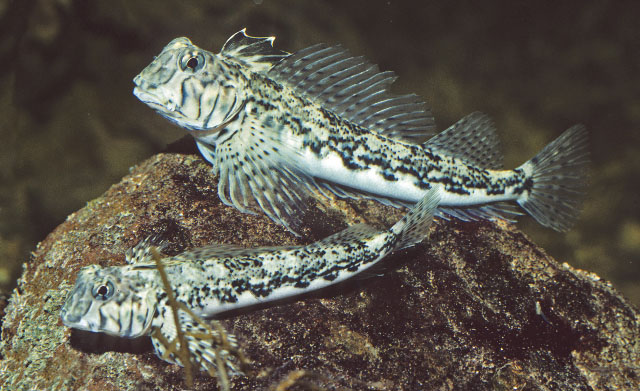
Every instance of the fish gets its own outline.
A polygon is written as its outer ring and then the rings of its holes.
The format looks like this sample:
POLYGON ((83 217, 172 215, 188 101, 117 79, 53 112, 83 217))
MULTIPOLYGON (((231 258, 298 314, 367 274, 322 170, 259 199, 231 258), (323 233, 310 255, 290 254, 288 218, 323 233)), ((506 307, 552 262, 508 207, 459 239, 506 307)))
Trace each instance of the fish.
MULTIPOLYGON (((221 244, 211 244, 172 256, 163 256, 160 262, 177 303, 188 310, 177 309, 180 327, 186 338, 190 354, 202 369, 216 369, 218 354, 227 354, 215 349, 210 339, 201 338, 208 332, 197 319, 210 319, 226 312, 300 296, 309 292, 325 288, 362 274, 392 253, 417 245, 427 237, 439 199, 438 191, 433 189, 390 229, 379 230, 364 224, 355 225, 319 241, 303 246, 244 248, 221 244)), ((169 350, 163 340, 175 343, 177 335, 172 309, 151 250, 153 240, 146 239, 126 253, 127 264, 122 266, 108 266, 90 265, 81 269, 60 313, 63 324, 68 327, 129 338, 133 338, 150 335, 156 354, 165 361, 182 365, 181 359, 169 350)), ((239 369, 229 360, 229 368, 232 373, 240 373, 239 369)), ((236 337, 230 336, 230 346, 238 347, 236 337)))
POLYGON ((482 219, 514 221, 514 217, 521 214, 516 203, 542 225, 561 232, 570 229, 580 214, 589 159, 587 131, 583 125, 572 126, 532 158, 515 169, 505 169, 494 124, 486 114, 473 112, 434 136, 435 122, 430 110, 415 94, 395 95, 388 90, 397 77, 390 71, 381 71, 362 57, 352 56, 344 47, 319 44, 291 53, 273 48, 274 37, 251 37, 244 29, 230 37, 217 54, 200 48, 184 37, 172 40, 134 80, 134 95, 161 115, 187 130, 195 139, 199 151, 218 175, 218 196, 223 203, 246 213, 262 210, 268 217, 295 233, 310 196, 371 199, 396 207, 409 207, 417 202, 432 188, 439 188, 441 199, 437 216, 471 221, 482 219))

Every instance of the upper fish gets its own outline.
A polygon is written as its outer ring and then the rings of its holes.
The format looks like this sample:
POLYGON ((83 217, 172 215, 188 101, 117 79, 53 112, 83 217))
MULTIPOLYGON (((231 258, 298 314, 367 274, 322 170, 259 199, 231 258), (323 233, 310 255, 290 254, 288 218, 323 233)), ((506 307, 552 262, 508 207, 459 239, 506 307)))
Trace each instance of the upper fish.
POLYGON ((340 46, 315 45, 291 54, 273 48, 274 37, 251 37, 243 30, 229 38, 218 55, 202 49, 186 38, 173 39, 134 80, 136 96, 163 116, 188 130, 195 139, 199 150, 219 175, 218 194, 223 202, 247 213, 258 208, 294 233, 305 199, 311 191, 325 195, 330 192, 340 197, 371 198, 396 207, 415 204, 434 186, 440 193, 439 217, 453 216, 465 220, 501 218, 509 219, 519 213, 512 202, 517 203, 541 224, 559 231, 569 230, 579 213, 588 162, 587 133, 583 125, 572 126, 532 158, 515 169, 504 170, 494 125, 483 113, 472 113, 433 137, 434 121, 428 107, 415 95, 393 95, 388 89, 397 77, 392 72, 380 70, 361 57, 355 57, 340 46))
MULTIPOLYGON (((174 256, 161 257, 165 274, 177 303, 180 327, 187 341, 190 354, 200 367, 209 371, 216 367, 219 358, 234 371, 238 371, 232 360, 227 360, 228 352, 215 348, 211 334, 213 330, 207 329, 199 319, 213 317, 223 312, 290 297, 294 297, 344 281, 372 267, 391 253, 414 245, 426 238, 439 198, 437 189, 433 189, 401 219, 388 230, 378 230, 363 224, 353 226, 317 242, 305 246, 245 248, 216 244, 190 250, 174 256)), ((149 239, 137 244, 126 256, 128 265, 103 267, 96 265, 87 266, 80 271, 75 284, 61 310, 61 319, 67 327, 131 338, 150 335, 157 355, 167 361, 183 364, 174 352, 179 351, 176 326, 165 286, 153 258, 152 244, 149 239)), ((230 336, 230 346, 237 347, 235 338, 230 336)))

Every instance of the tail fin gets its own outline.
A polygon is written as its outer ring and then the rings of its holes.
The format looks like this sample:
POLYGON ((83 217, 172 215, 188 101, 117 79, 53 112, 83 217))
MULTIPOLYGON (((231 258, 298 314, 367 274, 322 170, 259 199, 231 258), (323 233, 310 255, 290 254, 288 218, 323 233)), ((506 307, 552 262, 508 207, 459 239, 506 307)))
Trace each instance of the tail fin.
POLYGON ((528 193, 524 193, 518 202, 525 210, 541 224, 558 231, 565 231, 569 229, 580 213, 582 200, 582 191, 585 187, 587 166, 589 162, 589 154, 587 148, 587 133, 583 125, 575 125, 567 130, 554 141, 549 144, 534 157, 519 167, 529 174, 532 180, 532 187, 528 193))
POLYGON ((400 250, 417 244, 426 238, 436 209, 440 200, 438 188, 432 188, 403 218, 390 228, 390 232, 396 235, 398 239, 395 246, 394 250, 400 250))

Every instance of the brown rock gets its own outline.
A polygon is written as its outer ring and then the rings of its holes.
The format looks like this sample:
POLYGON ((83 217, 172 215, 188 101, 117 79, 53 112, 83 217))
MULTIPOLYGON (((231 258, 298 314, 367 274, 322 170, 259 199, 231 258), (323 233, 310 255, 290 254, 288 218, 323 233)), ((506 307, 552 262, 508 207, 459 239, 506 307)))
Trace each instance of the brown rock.
MULTIPOLYGON (((251 390, 271 388, 287 377, 297 388, 430 390, 434 389, 487 390, 528 389, 634 390, 640 388, 640 324, 637 311, 606 282, 593 274, 558 264, 518 231, 504 224, 451 222, 438 224, 426 244, 390 257, 378 276, 352 281, 296 301, 234 315, 223 322, 238 338, 252 362, 252 374, 232 378, 232 390, 251 390)), ((145 237, 158 232, 170 238, 172 253, 211 242, 232 243, 247 246, 305 243, 319 239, 361 218, 376 225, 391 225, 403 212, 368 202, 333 202, 323 211, 311 207, 301 238, 296 238, 261 215, 246 215, 219 203, 215 180, 205 162, 194 156, 162 153, 146 161, 103 195, 69 217, 36 248, 11 298, 2 325, 0 388, 10 390, 45 389, 119 390, 183 390, 183 369, 160 360, 151 352, 148 340, 127 340, 69 330, 59 321, 59 310, 80 268, 89 264, 124 264, 124 251, 145 237)), ((216 381, 200 373, 194 388, 198 390, 217 390, 216 381)))

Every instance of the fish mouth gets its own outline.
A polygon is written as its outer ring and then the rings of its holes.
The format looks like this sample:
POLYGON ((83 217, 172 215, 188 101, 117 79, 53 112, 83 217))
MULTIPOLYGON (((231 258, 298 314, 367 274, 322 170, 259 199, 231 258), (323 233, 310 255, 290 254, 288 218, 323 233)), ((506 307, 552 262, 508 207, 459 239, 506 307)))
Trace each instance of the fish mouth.
POLYGON ((157 103, 161 100, 156 96, 150 93, 138 86, 136 86, 133 91, 134 96, 135 96, 141 101, 146 104, 160 106, 164 106, 159 103, 157 103))
POLYGON ((168 111, 172 112, 175 111, 175 105, 169 100, 164 99, 157 95, 152 93, 149 88, 149 84, 139 73, 133 80, 134 86, 133 93, 139 100, 153 108, 157 110, 168 111))
POLYGON ((179 116, 180 113, 176 110, 177 105, 171 101, 169 101, 166 103, 162 103, 164 100, 138 86, 136 86, 133 91, 133 93, 138 99, 152 108, 159 111, 163 114, 168 114, 174 116, 179 116))

